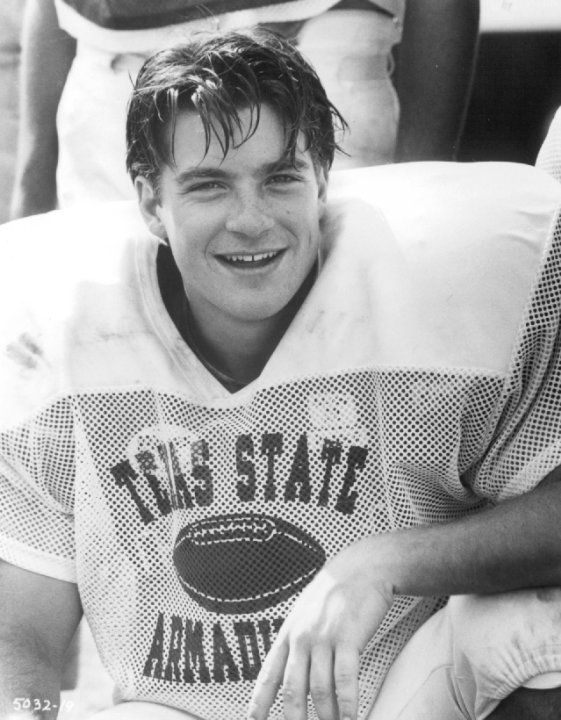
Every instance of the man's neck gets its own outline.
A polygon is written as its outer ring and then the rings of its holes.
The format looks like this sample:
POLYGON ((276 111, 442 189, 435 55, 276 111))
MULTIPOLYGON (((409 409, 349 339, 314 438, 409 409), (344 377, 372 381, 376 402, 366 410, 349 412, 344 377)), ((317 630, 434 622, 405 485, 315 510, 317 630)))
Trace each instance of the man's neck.
POLYGON ((191 314, 191 326, 195 335, 199 351, 208 363, 221 374, 241 386, 246 385, 258 377, 284 333, 285 326, 280 324, 279 319, 275 318, 253 323, 243 322, 209 322, 208 316, 205 317, 204 324, 197 321, 196 317, 191 314))
POLYGON ((231 391, 239 389, 259 376, 284 334, 312 286, 316 272, 314 268, 297 293, 281 312, 272 317, 253 322, 237 321, 207 307, 204 313, 197 312, 189 303, 184 292, 180 274, 168 249, 161 248, 158 257, 158 277, 163 300, 167 310, 183 338, 211 373, 231 391))
POLYGON ((199 351, 208 363, 220 374, 225 376, 241 386, 248 384, 259 376, 301 306, 313 283, 315 268, 297 293, 282 311, 271 317, 252 322, 246 320, 238 321, 234 318, 227 318, 217 313, 215 317, 207 308, 203 318, 196 316, 196 309, 190 308, 188 320, 199 351))

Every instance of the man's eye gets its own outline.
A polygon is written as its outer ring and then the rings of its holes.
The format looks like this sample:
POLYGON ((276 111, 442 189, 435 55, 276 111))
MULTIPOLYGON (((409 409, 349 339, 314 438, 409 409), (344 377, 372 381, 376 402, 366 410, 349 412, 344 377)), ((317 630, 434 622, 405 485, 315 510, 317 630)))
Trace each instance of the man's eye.
POLYGON ((218 190, 222 188, 221 184, 215 181, 209 181, 205 182, 199 183, 189 186, 184 191, 188 193, 193 192, 208 192, 218 190))
POLYGON ((291 183, 298 182, 300 178, 296 175, 288 174, 284 173, 282 174, 278 174, 274 175, 269 178, 268 182, 274 184, 287 184, 291 183))

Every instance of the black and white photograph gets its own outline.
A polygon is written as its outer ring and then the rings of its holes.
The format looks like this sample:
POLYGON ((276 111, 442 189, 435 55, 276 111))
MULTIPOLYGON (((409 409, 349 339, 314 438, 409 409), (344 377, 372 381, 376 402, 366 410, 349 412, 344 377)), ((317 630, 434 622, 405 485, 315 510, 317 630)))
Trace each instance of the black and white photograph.
POLYGON ((561 720, 561 0, 1 0, 0 13, 0 720, 561 720))

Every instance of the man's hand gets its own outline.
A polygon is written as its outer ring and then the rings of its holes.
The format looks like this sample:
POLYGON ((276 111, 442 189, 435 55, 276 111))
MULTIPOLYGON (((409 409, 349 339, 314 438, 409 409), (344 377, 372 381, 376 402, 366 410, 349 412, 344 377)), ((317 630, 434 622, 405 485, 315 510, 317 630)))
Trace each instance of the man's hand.
POLYGON ((380 625, 391 604, 394 594, 432 596, 474 593, 493 593, 525 588, 561 585, 561 470, 560 466, 551 473, 536 490, 503 502, 496 507, 449 523, 398 530, 361 539, 332 558, 304 590, 286 619, 264 663, 256 684, 248 715, 253 720, 265 720, 279 688, 283 686, 284 713, 286 720, 305 720, 307 694, 311 695, 321 720, 354 720, 357 716, 359 655, 380 625))
POLYGON ((286 720, 305 720, 307 716, 307 697, 310 693, 320 720, 355 720, 358 707, 358 675, 360 654, 381 623, 393 600, 392 587, 381 578, 373 580, 370 538, 351 545, 329 561, 302 593, 284 623, 267 657, 257 680, 249 710, 250 720, 265 720, 278 690, 282 686, 284 713, 286 720))

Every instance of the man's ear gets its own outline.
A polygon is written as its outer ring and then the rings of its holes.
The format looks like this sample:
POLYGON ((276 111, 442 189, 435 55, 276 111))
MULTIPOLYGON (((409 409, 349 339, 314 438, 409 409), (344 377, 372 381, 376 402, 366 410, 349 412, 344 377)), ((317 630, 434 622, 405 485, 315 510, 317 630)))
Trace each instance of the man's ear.
POLYGON ((167 234, 163 223, 161 219, 161 214, 162 210, 159 200, 152 183, 146 178, 142 176, 136 176, 134 183, 141 213, 151 233, 166 242, 167 238, 167 234))
POLYGON ((320 216, 323 216, 327 208, 327 198, 328 180, 329 178, 328 171, 322 167, 319 167, 316 172, 317 179, 318 185, 318 198, 320 209, 320 216))

